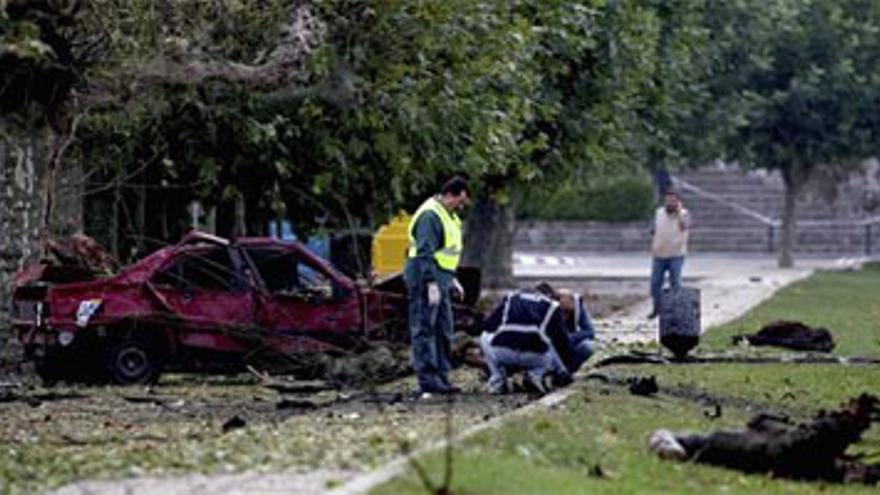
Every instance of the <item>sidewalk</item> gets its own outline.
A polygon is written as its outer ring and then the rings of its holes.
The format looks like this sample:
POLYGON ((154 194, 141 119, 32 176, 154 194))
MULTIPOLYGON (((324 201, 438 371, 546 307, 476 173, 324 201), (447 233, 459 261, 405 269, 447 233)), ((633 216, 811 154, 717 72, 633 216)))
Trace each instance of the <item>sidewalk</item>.
MULTIPOLYGON (((808 276, 817 270, 835 270, 854 269, 864 261, 858 258, 806 258, 796 260, 795 269, 778 269, 775 257, 737 254, 692 254, 686 258, 683 275, 685 284, 701 289, 701 315, 703 331, 735 319, 773 295, 779 289, 808 276)), ((518 277, 540 279, 601 281, 603 291, 613 291, 615 284, 628 291, 641 289, 647 296, 651 261, 648 256, 639 254, 612 255, 516 253, 513 273, 518 277)), ((651 310, 651 301, 649 299, 596 322, 598 340, 605 342, 633 343, 654 341, 657 334, 657 321, 645 319, 651 310)))

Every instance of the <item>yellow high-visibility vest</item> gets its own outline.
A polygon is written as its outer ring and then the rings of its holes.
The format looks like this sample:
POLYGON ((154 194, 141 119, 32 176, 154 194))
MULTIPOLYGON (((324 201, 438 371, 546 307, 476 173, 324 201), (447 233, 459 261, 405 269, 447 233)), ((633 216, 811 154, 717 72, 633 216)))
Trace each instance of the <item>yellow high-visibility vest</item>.
POLYGON ((422 213, 431 211, 438 215, 441 221, 444 233, 444 243, 442 248, 434 252, 434 258, 441 269, 454 272, 458 266, 463 248, 461 220, 456 213, 448 211, 437 198, 431 197, 424 202, 417 210, 413 216, 409 226, 409 258, 415 257, 417 253, 417 247, 414 235, 414 228, 422 213))

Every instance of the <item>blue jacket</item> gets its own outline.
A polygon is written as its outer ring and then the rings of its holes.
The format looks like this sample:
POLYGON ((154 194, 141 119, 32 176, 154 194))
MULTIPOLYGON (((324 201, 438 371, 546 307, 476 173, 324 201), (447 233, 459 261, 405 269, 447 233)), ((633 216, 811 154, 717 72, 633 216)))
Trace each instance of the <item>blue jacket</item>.
POLYGON ((572 333, 580 333, 590 340, 595 340, 595 330, 589 314, 585 307, 581 295, 575 295, 575 314, 574 319, 576 323, 575 328, 571 329, 572 333))
POLYGON ((552 349, 568 372, 573 373, 578 367, 572 351, 572 346, 566 330, 566 325, 558 303, 540 294, 521 292, 507 294, 484 322, 483 330, 490 334, 494 334, 491 340, 493 346, 505 347, 522 352, 546 353, 552 349))

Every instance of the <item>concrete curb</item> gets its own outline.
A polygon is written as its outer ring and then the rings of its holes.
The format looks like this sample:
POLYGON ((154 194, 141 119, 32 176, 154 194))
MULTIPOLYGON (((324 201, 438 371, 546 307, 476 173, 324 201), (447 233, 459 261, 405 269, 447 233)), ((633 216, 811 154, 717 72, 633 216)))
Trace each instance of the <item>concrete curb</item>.
POLYGON ((566 400, 576 392, 575 387, 568 387, 549 394, 534 402, 509 413, 470 427, 449 439, 445 439, 417 450, 407 455, 398 457, 378 469, 355 478, 337 488, 327 492, 328 495, 355 495, 364 494, 372 489, 405 473, 406 469, 413 460, 430 453, 444 449, 450 443, 454 445, 481 432, 499 427, 511 420, 531 413, 535 411, 549 409, 555 407, 566 400))

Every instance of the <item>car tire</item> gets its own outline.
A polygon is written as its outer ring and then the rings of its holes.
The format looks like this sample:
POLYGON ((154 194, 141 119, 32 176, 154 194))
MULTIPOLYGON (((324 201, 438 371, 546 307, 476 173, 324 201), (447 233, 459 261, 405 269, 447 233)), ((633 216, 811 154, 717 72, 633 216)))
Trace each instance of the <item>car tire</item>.
POLYGON ((136 339, 127 339, 110 345, 105 356, 105 365, 110 382, 118 385, 151 384, 157 381, 162 370, 162 363, 160 354, 157 346, 144 340, 136 339))
POLYGON ((65 377, 64 375, 65 369, 54 361, 43 359, 35 363, 34 370, 41 380, 43 386, 48 388, 54 386, 65 377))

